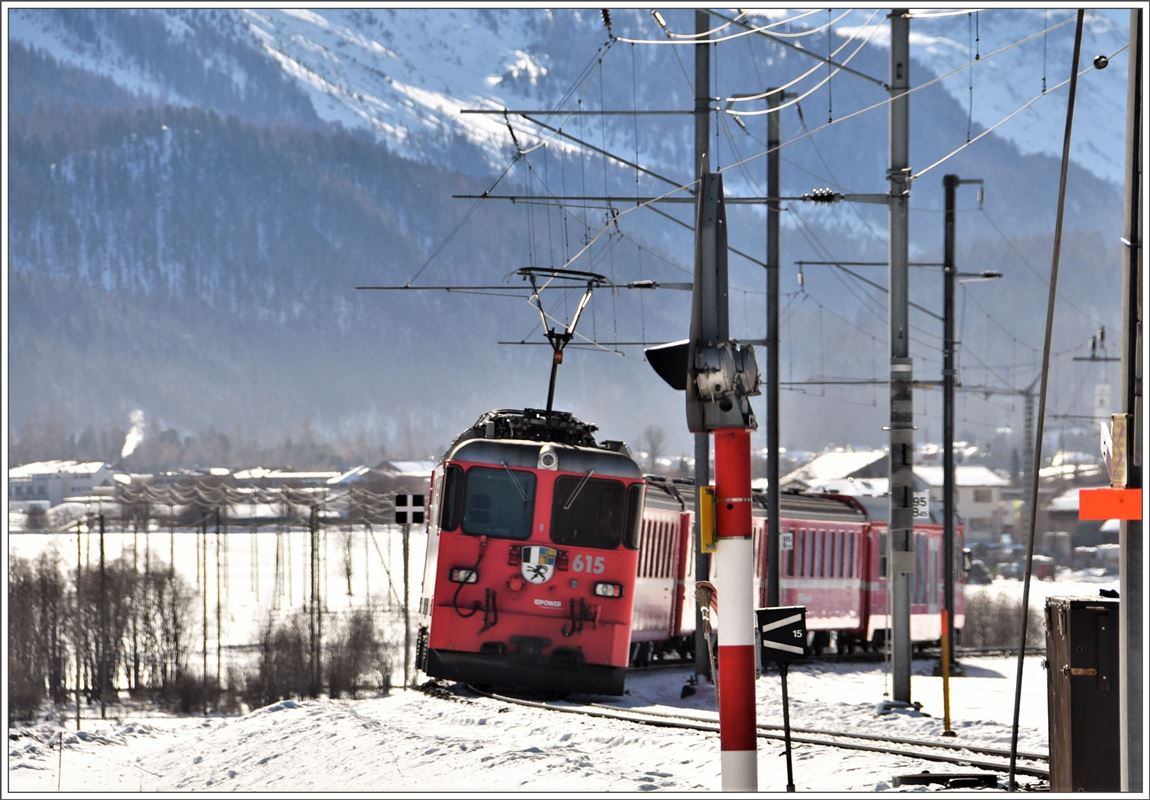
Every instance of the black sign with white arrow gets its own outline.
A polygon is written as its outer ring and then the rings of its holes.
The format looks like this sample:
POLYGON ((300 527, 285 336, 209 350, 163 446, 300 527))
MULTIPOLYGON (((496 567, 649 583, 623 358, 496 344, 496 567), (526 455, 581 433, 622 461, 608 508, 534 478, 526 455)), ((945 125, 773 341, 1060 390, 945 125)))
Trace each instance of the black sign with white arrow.
POLYGON ((424 494, 397 494, 395 501, 395 523, 400 524, 422 524, 424 520, 424 494))
POLYGON ((761 661, 790 662, 807 656, 806 643, 805 607, 801 606, 760 608, 756 610, 758 627, 761 634, 761 661))

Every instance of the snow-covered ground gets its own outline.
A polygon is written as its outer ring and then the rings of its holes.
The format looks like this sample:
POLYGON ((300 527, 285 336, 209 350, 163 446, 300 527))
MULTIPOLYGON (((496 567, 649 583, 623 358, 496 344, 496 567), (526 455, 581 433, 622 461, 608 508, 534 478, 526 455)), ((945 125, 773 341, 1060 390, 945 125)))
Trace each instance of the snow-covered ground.
MULTIPOLYGON (((85 733, 78 739, 72 726, 64 735, 63 756, 48 744, 58 740, 60 729, 48 723, 9 734, 10 791, 285 791, 492 792, 715 791, 721 788, 718 734, 675 730, 503 704, 483 697, 442 698, 412 690, 360 701, 285 701, 233 718, 84 721, 85 733)), ((789 686, 791 725, 942 741, 942 679, 930 676, 933 661, 915 661, 911 697, 923 704, 922 713, 875 713, 888 681, 882 664, 793 666, 789 686)), ((1016 660, 1005 657, 966 658, 966 676, 951 681, 951 713, 957 742, 1009 748, 1016 660)), ((945 767, 925 765, 894 752, 878 754, 795 744, 793 760, 798 791, 871 792, 892 788, 892 776, 945 767)), ((629 694, 613 702, 625 707, 715 715, 715 696, 709 685, 685 700, 679 697, 688 670, 643 673, 629 679, 629 694)), ((1024 674, 1018 751, 1046 752, 1046 679, 1038 657, 1027 657, 1024 674)), ((782 742, 759 740, 759 787, 764 792, 782 792, 787 784, 782 742)), ((757 682, 757 722, 782 724, 781 695, 778 675, 765 674, 757 682)))
MULTIPOLYGON (((9 791, 440 791, 701 791, 721 788, 718 734, 679 731, 505 705, 483 698, 448 699, 402 689, 388 697, 357 700, 286 701, 236 717, 178 718, 147 709, 110 707, 107 720, 84 718, 79 735, 71 718, 63 728, 56 720, 9 730, 9 791)), ((792 725, 933 739, 942 732, 942 679, 931 676, 933 661, 915 661, 911 698, 922 704, 921 713, 875 713, 890 687, 885 664, 808 664, 792 667, 789 689, 792 725)), ((233 533, 226 540, 223 643, 251 643, 268 609, 300 607, 305 591, 306 536, 294 534, 290 552, 281 540, 281 580, 275 581, 275 532, 233 533)), ((393 527, 380 526, 374 531, 329 529, 324 540, 325 592, 332 611, 364 604, 369 586, 377 602, 397 609, 402 592, 400 535, 393 527)), ((1017 659, 1006 657, 965 658, 966 676, 951 679, 951 717, 960 742, 1009 748, 1017 659)), ((795 780, 800 792, 882 791, 892 787, 892 776, 934 767, 899 756, 795 745, 795 780)), ((715 695, 709 685, 690 698, 679 698, 687 670, 638 674, 628 679, 628 695, 613 702, 630 707, 716 715, 715 695)), ((1025 659, 1020 718, 1019 751, 1047 751, 1046 677, 1039 656, 1025 659)), ((1082 572, 1031 583, 1031 608, 1041 609, 1048 595, 1096 595, 1100 588, 1117 588, 1116 577, 1082 572)), ((8 537, 9 554, 28 557, 55 548, 67 569, 75 567, 76 533, 46 535, 17 533, 8 537)), ((759 741, 759 786, 767 792, 783 792, 786 781, 781 742, 759 741)), ((766 674, 757 683, 758 722, 782 724, 781 695, 778 675, 766 674)), ((177 532, 174 538, 176 568, 195 584, 196 536, 177 532)), ((145 551, 168 561, 174 537, 161 530, 136 540, 142 565, 145 551)), ((967 587, 968 598, 982 591, 1021 597, 1022 582, 1000 578, 987 587, 967 587)), ((132 552, 133 534, 110 532, 105 536, 108 559, 132 552)), ((412 531, 412 598, 418 598, 424 538, 412 531)), ((208 603, 215 602, 215 541, 209 536, 208 603)), ((80 544, 86 561, 99 557, 96 536, 80 544)))

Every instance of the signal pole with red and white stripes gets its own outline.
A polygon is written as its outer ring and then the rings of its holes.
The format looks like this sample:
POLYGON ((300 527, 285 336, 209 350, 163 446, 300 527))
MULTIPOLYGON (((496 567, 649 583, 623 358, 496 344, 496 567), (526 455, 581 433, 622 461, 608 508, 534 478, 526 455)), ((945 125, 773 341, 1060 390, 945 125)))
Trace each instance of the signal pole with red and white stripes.
POLYGON ((756 736, 754 618, 750 435, 747 428, 725 428, 714 431, 715 471, 716 582, 721 605, 718 645, 718 685, 720 724, 722 791, 757 791, 757 740, 756 736))

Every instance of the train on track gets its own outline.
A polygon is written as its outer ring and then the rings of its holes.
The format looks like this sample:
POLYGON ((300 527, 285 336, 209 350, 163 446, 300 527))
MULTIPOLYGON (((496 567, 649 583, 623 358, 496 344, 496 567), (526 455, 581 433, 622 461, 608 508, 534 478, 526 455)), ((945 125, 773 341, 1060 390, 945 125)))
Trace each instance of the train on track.
MULTIPOLYGON (((692 482, 644 475, 622 442, 595 442, 594 428, 565 412, 503 409, 486 413, 454 441, 433 473, 416 664, 430 676, 498 686, 550 691, 622 694, 627 668, 673 652, 688 658, 694 652, 695 582, 692 536, 695 496, 692 482)), ((888 627, 885 499, 783 492, 780 498, 780 604, 805 606, 808 631, 815 650, 833 643, 841 650, 884 645, 888 627)), ((942 526, 933 522, 914 527, 916 567, 911 593, 911 637, 916 643, 938 641, 943 600, 942 526)), ((752 530, 757 603, 766 606, 766 496, 756 494, 752 530)), ((962 564, 955 568, 955 634, 963 628, 962 564)), ((962 553, 961 528, 956 526, 955 553, 962 553)))

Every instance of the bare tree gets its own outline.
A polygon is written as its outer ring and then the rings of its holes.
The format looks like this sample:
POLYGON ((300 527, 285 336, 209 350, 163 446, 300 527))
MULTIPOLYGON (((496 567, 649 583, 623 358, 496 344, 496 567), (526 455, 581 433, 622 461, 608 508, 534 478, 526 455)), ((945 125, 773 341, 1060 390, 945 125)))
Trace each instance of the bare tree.
POLYGON ((664 452, 666 436, 664 429, 660 426, 656 425, 649 425, 644 429, 642 439, 649 456, 650 468, 652 472, 658 472, 657 460, 664 452))
POLYGON ((372 672, 382 673, 381 664, 387 664, 388 650, 380 637, 371 611, 362 608, 355 610, 338 625, 328 644, 327 666, 329 693, 331 697, 337 698, 345 692, 354 697, 366 674, 372 672))

